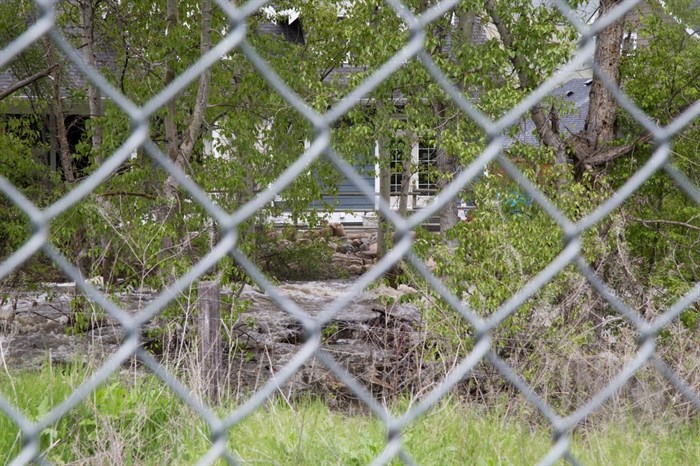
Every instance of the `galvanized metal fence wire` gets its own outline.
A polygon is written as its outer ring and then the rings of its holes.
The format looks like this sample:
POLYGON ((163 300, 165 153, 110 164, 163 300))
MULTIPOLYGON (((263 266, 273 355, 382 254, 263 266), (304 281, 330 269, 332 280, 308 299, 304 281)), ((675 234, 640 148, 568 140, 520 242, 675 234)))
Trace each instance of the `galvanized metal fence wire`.
POLYGON ((552 464, 563 458, 572 464, 579 464, 570 449, 570 433, 577 424, 593 413, 644 365, 651 364, 699 408, 700 398, 656 353, 656 338, 661 330, 700 297, 699 284, 657 318, 648 322, 631 309, 600 279, 581 256, 582 235, 618 207, 655 173, 664 172, 696 203, 700 204, 700 190, 672 164, 669 157, 673 137, 700 115, 700 102, 696 102, 663 128, 643 112, 592 62, 595 35, 631 10, 639 0, 624 1, 592 24, 584 24, 563 0, 551 1, 580 33, 580 46, 570 62, 497 121, 486 117, 450 81, 425 50, 426 26, 455 7, 458 0, 444 0, 416 17, 398 0, 386 0, 411 31, 406 45, 324 114, 309 107, 272 69, 247 40, 246 20, 267 3, 262 0, 251 0, 239 8, 224 0, 215 0, 230 22, 228 35, 143 106, 136 105, 111 84, 97 69, 90 68, 56 27, 55 1, 35 0, 40 14, 34 23, 0 51, 0 68, 5 66, 29 46, 46 35, 92 84, 129 116, 133 128, 127 140, 91 174, 65 196, 42 211, 0 175, 0 191, 29 217, 34 232, 25 244, 0 264, 0 280, 7 276, 36 253, 42 250, 86 295, 120 323, 125 336, 118 350, 84 383, 37 422, 31 421, 0 394, 0 410, 19 426, 24 446, 12 464, 41 463, 40 433, 58 421, 132 357, 139 359, 205 421, 211 431, 211 447, 198 463, 210 464, 220 457, 235 465, 238 460, 226 448, 228 430, 262 405, 291 376, 313 357, 329 368, 386 426, 386 445, 372 464, 386 464, 395 456, 407 464, 416 463, 402 445, 402 432, 446 395, 450 389, 480 363, 486 360, 552 423, 553 445, 540 464, 552 464), (349 292, 315 317, 278 292, 246 255, 237 248, 237 228, 275 197, 323 153, 373 202, 376 194, 331 146, 331 126, 410 59, 419 61, 457 106, 484 130, 489 144, 471 165, 462 170, 430 206, 407 218, 401 217, 380 200, 379 209, 396 231, 394 248, 353 284, 349 292), (165 290, 138 315, 129 315, 86 281, 65 256, 49 243, 52 220, 90 194, 140 146, 208 212, 220 229, 220 239, 207 255, 165 290), (307 150, 266 189, 232 214, 221 210, 199 186, 173 165, 149 136, 148 119, 233 48, 241 51, 269 84, 313 126, 316 135, 307 150), (231 256, 272 299, 303 326, 307 338, 296 355, 248 400, 223 419, 196 397, 142 347, 139 337, 141 326, 158 315, 165 306, 226 255, 231 256), (475 329, 473 349, 435 389, 404 414, 395 418, 321 346, 321 330, 367 287, 402 259, 408 260, 441 297, 475 329), (435 214, 494 161, 557 223, 566 236, 561 254, 485 320, 464 305, 427 267, 412 250, 411 230, 435 214), (611 198, 576 223, 571 221, 503 155, 505 131, 523 119, 532 107, 565 81, 570 72, 588 64, 626 112, 651 134, 655 148, 652 156, 611 198), (491 332, 563 269, 573 263, 596 291, 639 332, 638 352, 603 389, 573 413, 562 418, 492 349, 491 332))

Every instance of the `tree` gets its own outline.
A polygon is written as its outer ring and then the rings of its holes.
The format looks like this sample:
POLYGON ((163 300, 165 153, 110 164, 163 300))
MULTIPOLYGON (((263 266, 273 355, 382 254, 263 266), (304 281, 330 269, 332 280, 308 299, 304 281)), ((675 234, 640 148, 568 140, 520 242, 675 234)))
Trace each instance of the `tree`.
MULTIPOLYGON (((277 93, 273 92, 239 50, 233 50, 151 117, 151 138, 174 163, 215 196, 218 204, 233 211, 271 183, 303 150, 303 141, 314 140, 311 125, 277 93)), ((577 47, 578 35, 557 10, 543 2, 487 0, 461 3, 426 26, 425 51, 456 87, 486 115, 498 118, 568 61, 577 47)), ((57 22, 90 66, 100 66, 107 79, 135 103, 142 105, 221 39, 231 28, 222 12, 205 0, 169 0, 163 3, 80 0, 61 3, 57 22), (102 63, 96 58, 106 54, 110 63, 102 63)), ((383 1, 338 3, 318 0, 276 2, 277 12, 291 7, 299 12, 305 43, 296 43, 279 34, 262 33, 260 25, 274 21, 283 26, 288 18, 258 13, 248 19, 248 39, 287 84, 319 112, 324 112, 391 58, 408 42, 410 34, 403 19, 383 1)), ((458 108, 417 59, 404 63, 333 126, 332 143, 337 152, 358 166, 374 164, 375 141, 382 141, 379 165, 386 171, 391 164, 390 139, 400 134, 411 145, 422 141, 436 149, 436 167, 428 169, 441 190, 485 148, 486 134, 458 108)), ((187 201, 185 193, 141 150, 91 196, 89 202, 68 213, 102 224, 100 236, 111 239, 111 246, 93 237, 94 245, 116 254, 129 249, 127 238, 157 236, 164 241, 144 242, 150 249, 168 251, 167 257, 181 257, 203 236, 202 226, 207 224, 205 213, 187 201), (133 219, 128 236, 117 227, 122 217, 133 219), (155 225, 144 220, 155 214, 155 225)), ((585 179, 614 172, 612 163, 633 151, 646 150, 647 135, 637 130, 598 79, 594 77, 586 124, 581 133, 570 135, 559 124, 566 106, 547 98, 529 112, 542 144, 537 148, 514 145, 507 155, 521 162, 526 173, 545 173, 544 166, 559 165, 562 169, 536 179, 549 194, 562 190, 562 172, 573 180, 567 189, 576 195, 556 197, 559 203, 581 195, 598 203, 595 187, 585 179)), ((64 177, 68 180, 71 170, 86 174, 120 146, 130 132, 129 121, 115 103, 105 98, 87 81, 75 94, 89 105, 88 137, 79 145, 63 144, 59 118, 55 129, 62 156, 64 177)), ((620 56, 625 20, 621 18, 599 34, 594 57, 610 77, 631 91, 644 89, 642 68, 663 66, 641 51, 620 56)), ((32 97, 53 95, 56 109, 69 98, 60 92, 60 79, 46 80, 48 73, 57 76, 64 62, 34 45, 12 63, 19 87, 32 97)), ((285 207, 302 216, 311 200, 317 199, 340 178, 327 161, 320 160, 284 191, 285 207)), ((458 234, 455 204, 451 202, 441 211, 441 229, 446 240, 454 240, 458 234)), ((681 67, 689 72, 673 85, 684 92, 693 88, 691 59, 681 67)), ((406 6, 417 15, 436 5, 437 1, 405 1, 406 6)), ((31 1, 12 0, 13 8, 22 12, 20 23, 31 14, 31 1)), ((402 163, 403 176, 425 168, 402 163)), ((602 1, 601 14, 616 6, 615 1, 602 1)), ((2 37, 12 37, 21 27, 4 29, 2 37)), ((280 207, 271 204, 259 215, 263 218, 280 207)), ((673 114, 684 109, 673 95, 673 114)), ((688 51, 695 46, 687 40, 680 47, 688 51)), ((496 196, 493 185, 483 198, 496 196)), ((36 107, 36 114, 47 114, 49 110, 36 107)), ((254 237, 252 226, 242 234, 254 237)), ((165 258, 152 251, 148 256, 165 258)))

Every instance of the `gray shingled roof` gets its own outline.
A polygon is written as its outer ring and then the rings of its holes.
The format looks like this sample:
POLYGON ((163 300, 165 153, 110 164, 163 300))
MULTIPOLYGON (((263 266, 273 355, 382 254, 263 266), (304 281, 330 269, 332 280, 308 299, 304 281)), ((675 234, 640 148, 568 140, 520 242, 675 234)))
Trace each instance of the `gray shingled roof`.
MULTIPOLYGON (((558 97, 561 102, 567 102, 568 105, 558 105, 558 108, 563 108, 560 112, 560 131, 563 133, 575 133, 581 131, 583 128, 588 110, 589 102, 590 82, 590 78, 576 78, 568 81, 551 93, 549 96, 558 97)), ((540 143, 536 133, 534 122, 528 118, 520 124, 520 130, 516 136, 508 141, 508 146, 518 142, 530 145, 539 145, 540 143)))
POLYGON ((259 25, 258 30, 263 33, 279 35, 283 35, 286 41, 296 44, 304 44, 304 36, 300 18, 289 24, 284 22, 278 23, 263 23, 259 25))
POLYGON ((0 71, 0 91, 7 89, 17 81, 16 77, 8 70, 4 71, 0 71))
MULTIPOLYGON (((264 23, 259 26, 260 33, 272 34, 282 36, 289 42, 298 44, 304 42, 303 32, 299 20, 289 25, 287 24, 264 23)), ((63 72, 64 79, 67 79, 67 84, 62 93, 66 98, 72 90, 77 90, 85 87, 88 84, 85 78, 73 63, 67 61, 66 66, 63 72)), ((0 91, 7 89, 18 81, 28 76, 15 76, 10 68, 0 70, 0 91)), ((97 67, 101 69, 108 68, 114 68, 114 63, 115 53, 108 51, 100 51, 96 53, 97 67)), ((16 95, 22 95, 21 89, 16 95)))
MULTIPOLYGON (((574 133, 582 130, 588 110, 590 84, 590 79, 584 78, 573 78, 549 94, 571 104, 569 106, 561 105, 558 107, 567 107, 567 110, 560 112, 561 131, 574 133)), ((259 26, 259 32, 283 36, 288 41, 294 43, 303 43, 304 39, 301 26, 298 19, 292 25, 273 23, 264 23, 259 26)), ((518 134, 507 142, 507 147, 518 142, 530 145, 539 145, 539 141, 535 133, 535 125, 529 118, 520 122, 518 134)), ((347 65, 333 69, 325 80, 339 79, 341 83, 347 84, 349 76, 367 70, 366 67, 347 65)), ((84 77, 73 64, 69 63, 65 72, 71 83, 70 88, 75 89, 84 88, 87 84, 84 77)), ((19 80, 13 75, 10 69, 0 71, 0 91, 6 89, 19 80)), ((113 66, 114 55, 107 52, 100 52, 97 57, 98 67, 108 67, 113 66)), ((486 39, 478 20, 473 23, 473 32, 478 43, 483 43, 486 39)), ((67 94, 69 90, 63 90, 67 94)))
MULTIPOLYGON (((64 97, 68 96, 71 90, 84 88, 87 84, 86 79, 72 62, 66 62, 66 66, 63 72, 64 79, 67 79, 67 86, 62 89, 62 93, 64 97)), ((15 84, 16 82, 29 76, 29 74, 21 76, 15 76, 10 67, 0 71, 0 92, 15 84)), ((113 67, 114 63, 114 55, 108 52, 97 52, 96 57, 97 66, 102 69, 106 68, 113 67)), ((22 90, 20 90, 16 95, 22 95, 22 90)))

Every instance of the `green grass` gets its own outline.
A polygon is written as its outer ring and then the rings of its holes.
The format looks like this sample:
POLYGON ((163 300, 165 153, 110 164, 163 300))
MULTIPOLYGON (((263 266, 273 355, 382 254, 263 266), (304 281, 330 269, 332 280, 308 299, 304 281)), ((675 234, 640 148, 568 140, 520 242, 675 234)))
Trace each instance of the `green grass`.
MULTIPOLYGON (((56 464, 114 464, 151 465, 192 464, 205 453, 209 445, 206 427, 187 406, 152 376, 115 376, 53 426, 42 433, 41 444, 47 458, 56 464)), ((373 416, 331 410, 320 400, 299 401, 289 404, 277 399, 268 403, 229 431, 228 447, 244 464, 315 465, 358 465, 370 463, 385 447, 385 434, 382 424, 373 416)), ((550 432, 529 413, 505 413, 503 408, 490 410, 449 400, 443 402, 403 432, 404 449, 421 465, 514 465, 535 464, 545 455, 551 445, 550 432)), ((700 433, 697 422, 663 422, 659 419, 642 421, 629 418, 577 431, 572 440, 573 453, 586 465, 700 465, 700 433)), ((87 377, 84 369, 71 367, 0 374, 0 390, 4 397, 31 419, 38 419, 70 394, 87 377)), ((9 464, 19 451, 20 440, 17 426, 0 413, 0 464, 9 464)), ((393 409, 396 414, 404 411, 409 402, 397 402, 393 409)), ((220 408, 221 415, 234 409, 234 403, 226 402, 220 408)))

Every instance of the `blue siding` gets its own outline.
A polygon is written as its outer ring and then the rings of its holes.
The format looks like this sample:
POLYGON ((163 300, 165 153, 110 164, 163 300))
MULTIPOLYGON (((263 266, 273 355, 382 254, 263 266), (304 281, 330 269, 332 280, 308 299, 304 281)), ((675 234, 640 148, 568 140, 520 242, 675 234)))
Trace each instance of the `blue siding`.
MULTIPOLYGON (((335 211, 373 211, 375 205, 374 200, 367 199, 353 183, 345 177, 342 182, 338 187, 338 191, 337 195, 324 195, 321 200, 312 202, 309 206, 311 208, 323 209, 325 204, 333 206, 335 211)), ((374 171, 374 167, 366 167, 360 171, 363 180, 370 189, 374 191, 375 182, 374 171)))

